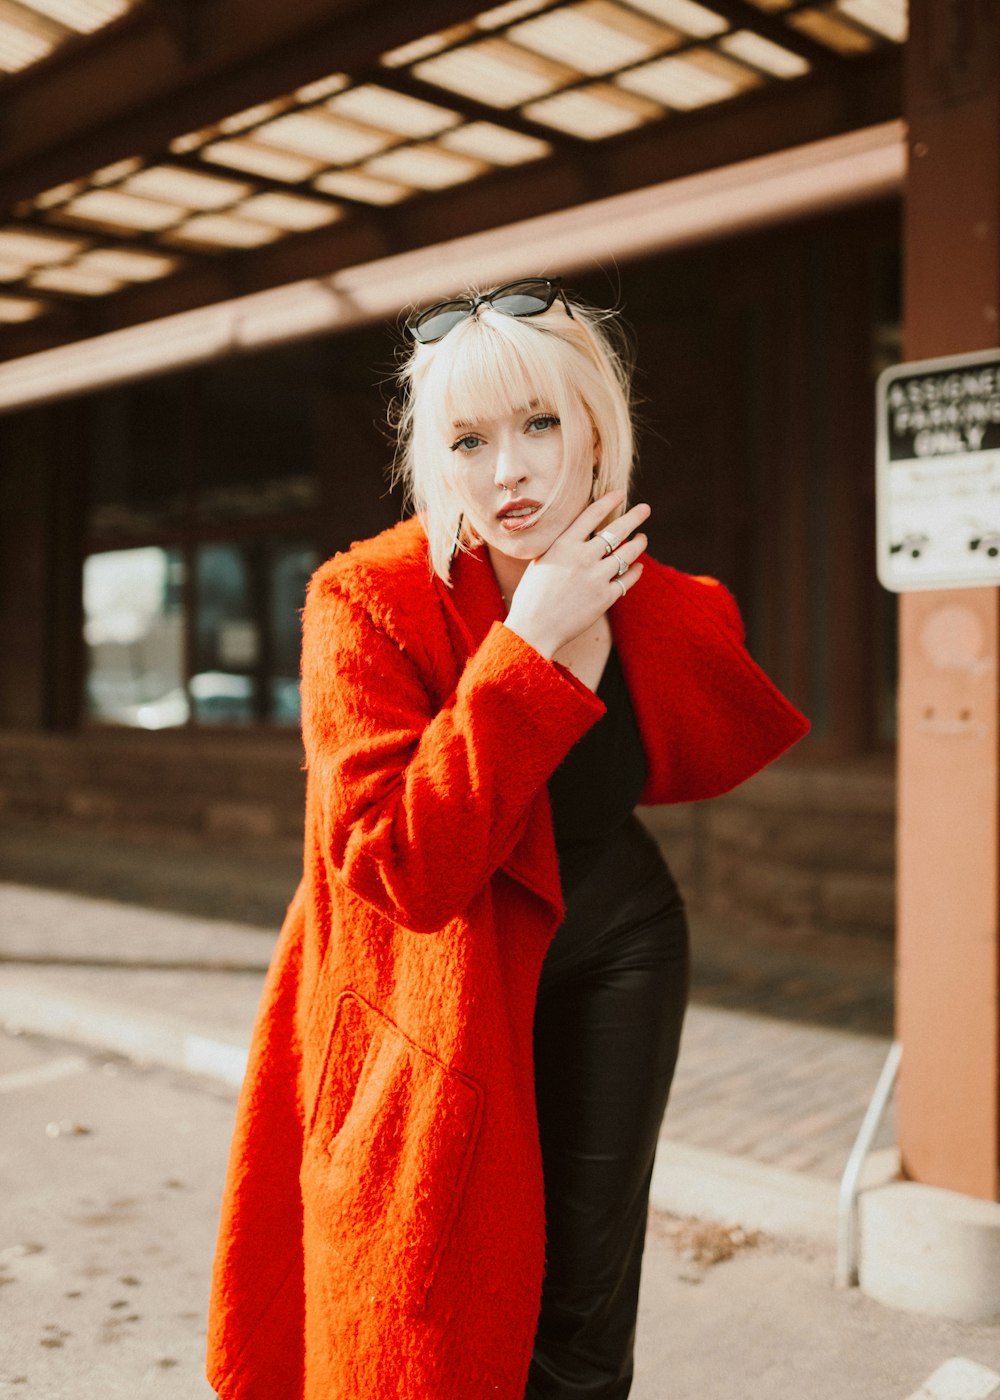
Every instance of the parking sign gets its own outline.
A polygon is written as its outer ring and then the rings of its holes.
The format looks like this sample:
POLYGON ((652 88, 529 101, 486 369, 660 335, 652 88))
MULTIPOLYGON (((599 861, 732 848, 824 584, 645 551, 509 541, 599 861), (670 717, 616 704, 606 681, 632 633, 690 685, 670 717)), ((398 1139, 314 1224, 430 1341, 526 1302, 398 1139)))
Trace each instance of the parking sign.
POLYGON ((880 582, 891 592, 1000 585, 1000 349, 898 365, 880 374, 877 389, 877 571, 880 582))

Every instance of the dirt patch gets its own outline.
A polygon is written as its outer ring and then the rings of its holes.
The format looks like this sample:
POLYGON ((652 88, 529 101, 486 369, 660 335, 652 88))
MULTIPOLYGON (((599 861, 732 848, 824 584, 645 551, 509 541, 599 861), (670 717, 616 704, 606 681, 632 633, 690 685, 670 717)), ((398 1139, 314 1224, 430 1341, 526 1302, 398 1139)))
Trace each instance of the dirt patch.
POLYGON ((761 1246, 763 1238, 760 1232, 747 1230, 741 1225, 733 1223, 721 1223, 678 1217, 657 1212, 650 1217, 650 1229, 655 1238, 670 1244, 682 1260, 701 1269, 706 1269, 732 1258, 738 1253, 761 1246))

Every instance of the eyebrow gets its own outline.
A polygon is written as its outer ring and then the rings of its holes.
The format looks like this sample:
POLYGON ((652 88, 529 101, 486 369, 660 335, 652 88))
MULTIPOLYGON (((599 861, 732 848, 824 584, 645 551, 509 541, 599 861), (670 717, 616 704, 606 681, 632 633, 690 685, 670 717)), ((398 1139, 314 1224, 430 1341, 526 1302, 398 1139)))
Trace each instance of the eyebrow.
MULTIPOLYGON (((475 428, 481 420, 453 420, 452 426, 455 431, 459 431, 471 428, 475 428)), ((541 400, 534 399, 525 406, 518 406, 513 411, 515 416, 533 411, 541 406, 541 400)))

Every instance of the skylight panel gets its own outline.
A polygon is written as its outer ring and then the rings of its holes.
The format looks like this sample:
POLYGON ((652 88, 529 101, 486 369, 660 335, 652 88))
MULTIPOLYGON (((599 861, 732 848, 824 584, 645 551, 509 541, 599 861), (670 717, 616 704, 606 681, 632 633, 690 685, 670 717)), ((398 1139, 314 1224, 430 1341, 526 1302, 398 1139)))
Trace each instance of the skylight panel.
POLYGON ((163 237, 167 242, 205 248, 225 248, 242 249, 259 246, 272 242, 281 237, 283 233, 277 228, 227 213, 199 215, 186 221, 183 225, 163 237))
POLYGON ((365 169, 376 176, 424 190, 442 189, 465 182, 483 173, 488 167, 485 162, 442 149, 435 145, 410 146, 386 153, 366 163, 365 169))
POLYGON ((803 9, 788 16, 787 22, 801 32, 816 40, 837 53, 847 57, 869 52, 873 49, 875 41, 865 32, 831 10, 803 9))
POLYGON ((347 199, 377 206, 388 206, 406 198, 414 192, 411 186, 375 177, 359 170, 325 172, 313 181, 313 187, 323 192, 347 199))
POLYGON ((22 323, 35 318, 48 309, 46 303, 37 299, 6 295, 0 295, 0 323, 22 323))
POLYGON ((349 85, 350 79, 346 74, 337 73, 311 83, 297 89, 294 95, 299 102, 306 104, 320 101, 341 91, 349 85))
POLYGON ((86 187, 86 180, 78 179, 54 187, 36 196, 33 200, 25 201, 22 207, 43 210, 51 208, 67 201, 86 187))
POLYGON ((20 4, 46 16, 80 33, 91 33, 118 18, 131 8, 135 0, 17 0, 20 4))
POLYGON ((470 123, 441 135, 438 144, 448 149, 500 166, 516 166, 551 155, 552 147, 547 141, 486 121, 470 123))
POLYGON ((142 168, 143 161, 139 156, 121 160, 100 168, 89 176, 89 184, 96 186, 102 186, 116 183, 142 168))
POLYGON ((170 256, 123 248, 97 248, 84 253, 75 260, 74 267, 89 273, 102 275, 125 282, 147 282, 157 280, 174 272, 178 266, 178 259, 170 256))
POLYGON ((709 38, 724 32, 730 27, 726 18, 694 0, 629 0, 633 7, 640 9, 661 22, 671 26, 683 34, 695 38, 709 38))
POLYGON ((329 202, 280 192, 268 192, 253 196, 242 204, 237 212, 241 218, 249 218, 278 228, 288 232, 310 231, 330 224, 343 217, 343 210, 329 202))
POLYGON ((908 17, 906 0, 836 0, 836 9, 849 18, 856 21, 890 41, 900 44, 906 42, 908 31, 908 17))
POLYGON ((0 283, 17 281, 24 277, 30 269, 30 265, 21 260, 0 257, 0 283))
POLYGON ((806 74, 811 66, 805 58, 750 30, 741 30, 723 37, 719 42, 719 48, 734 57, 778 78, 790 79, 806 74))
POLYGON ((11 73, 17 72, 46 57, 60 42, 63 33, 45 24, 41 19, 22 12, 18 12, 11 6, 0 8, 0 71, 11 73))
POLYGON ((14 227, 0 228, 0 258, 23 262, 33 268, 45 264, 62 262, 87 247, 87 241, 78 237, 14 227))
POLYGON ((245 138, 236 138, 225 141, 209 143, 198 153, 203 160, 267 179, 272 179, 294 184, 309 178, 323 168, 325 161, 284 150, 245 138))
POLYGON ((329 110, 370 126, 386 129, 406 138, 427 139, 459 123, 463 118, 452 110, 424 100, 390 90, 375 84, 365 84, 350 89, 333 98, 326 104, 329 110))
POLYGON ((282 116, 255 131, 255 140, 296 154, 309 156, 328 164, 350 165, 386 148, 395 139, 384 133, 340 119, 325 111, 311 110, 282 116))
POLYGON ((61 266, 41 269, 30 276, 29 281, 31 286, 46 290, 85 296, 101 296, 121 290, 123 284, 119 279, 103 274, 85 271, 73 266, 61 266))
POLYGON ((574 80, 578 75, 575 70, 531 52, 500 38, 488 38, 439 55, 416 65, 412 70, 418 78, 502 109, 509 109, 545 95, 574 80))
POLYGON ((188 211, 183 206, 159 202, 116 190, 102 189, 87 192, 72 201, 58 211, 59 216, 113 230, 124 228, 130 231, 158 231, 178 222, 188 211))
POLYGON ((218 126, 213 126, 194 132, 185 134, 173 139, 169 145, 169 150, 176 155, 185 154, 196 149, 218 134, 218 126))
POLYGON ((762 78, 744 66, 711 50, 696 50, 680 56, 663 58, 618 76, 617 82, 630 91, 639 93, 679 110, 691 110, 728 99, 760 84, 762 78))
POLYGON ((383 66, 392 68, 410 65, 433 54, 439 53, 450 46, 472 35, 475 31, 473 22, 462 22, 408 43, 383 54, 380 59, 383 66))
POLYGON ((165 202, 169 202, 189 210, 211 211, 226 207, 251 194, 253 187, 247 183, 171 166, 154 166, 146 169, 131 177, 123 187, 127 191, 165 202))
POLYGON ((217 125, 218 132, 224 134, 234 134, 255 126, 279 114, 290 105, 290 98, 280 98, 274 100, 258 104, 222 119, 217 125))
POLYGON ((542 14, 517 25, 508 31, 509 37, 521 45, 591 76, 598 76, 641 61, 680 42, 676 34, 607 0, 582 0, 582 2, 542 14))
POLYGON ((664 115, 664 108, 658 103, 640 95, 624 91, 609 84, 593 84, 587 87, 573 89, 528 105, 523 109, 525 116, 581 139, 600 140, 631 130, 664 115))
POLYGON ((553 0, 509 0, 508 3, 501 4, 477 16, 474 22, 479 29, 490 30, 504 27, 539 11, 551 4, 553 0))

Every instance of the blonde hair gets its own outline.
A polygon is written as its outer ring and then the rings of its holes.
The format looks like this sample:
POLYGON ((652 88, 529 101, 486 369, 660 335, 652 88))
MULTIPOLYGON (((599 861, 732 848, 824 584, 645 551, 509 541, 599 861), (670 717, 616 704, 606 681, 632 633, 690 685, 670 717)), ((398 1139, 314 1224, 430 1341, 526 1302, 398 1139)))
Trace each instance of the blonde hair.
POLYGON ((538 402, 562 420, 563 462, 548 510, 572 489, 574 468, 595 458, 594 499, 616 488, 628 492, 634 456, 630 371, 623 330, 611 313, 596 311, 572 301, 572 316, 558 299, 546 313, 530 318, 514 318, 484 306, 433 345, 416 344, 398 373, 402 398, 393 415, 398 444, 392 479, 404 486, 407 503, 423 517, 432 569, 447 584, 456 547, 468 550, 476 540, 462 516, 461 504, 451 485, 457 465, 451 449, 456 422, 475 422, 504 416, 538 402))

